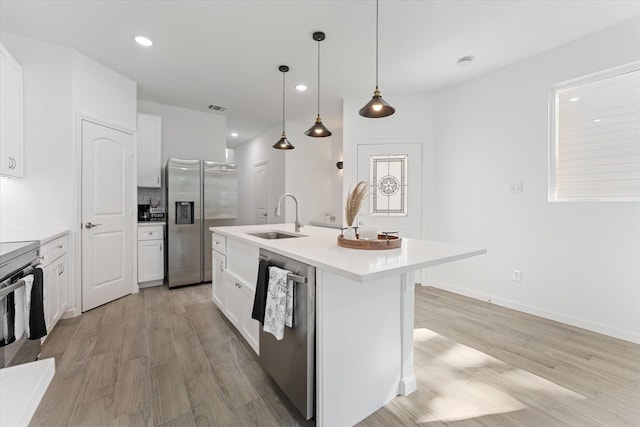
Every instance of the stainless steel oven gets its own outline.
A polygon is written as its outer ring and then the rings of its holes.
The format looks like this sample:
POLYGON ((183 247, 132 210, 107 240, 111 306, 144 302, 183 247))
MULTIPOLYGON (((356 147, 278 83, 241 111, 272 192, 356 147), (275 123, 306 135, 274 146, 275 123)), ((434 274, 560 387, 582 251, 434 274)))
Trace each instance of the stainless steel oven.
MULTIPOLYGON (((39 337, 35 339, 29 339, 30 309, 32 302, 36 310, 42 310, 42 305, 31 301, 31 294, 27 295, 27 282, 31 283, 29 277, 40 262, 39 251, 39 242, 27 242, 16 242, 0 243, 0 368, 34 361, 39 357, 41 347, 39 337)), ((40 313, 39 317, 44 318, 44 313, 40 313)), ((42 321, 42 326, 46 327, 42 321)))

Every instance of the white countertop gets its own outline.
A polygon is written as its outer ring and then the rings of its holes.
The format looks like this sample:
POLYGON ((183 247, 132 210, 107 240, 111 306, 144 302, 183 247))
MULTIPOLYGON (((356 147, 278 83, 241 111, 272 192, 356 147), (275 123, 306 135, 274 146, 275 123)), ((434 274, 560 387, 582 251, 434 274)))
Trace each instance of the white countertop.
POLYGON ((55 373, 55 358, 49 358, 41 360, 0 369, 0 425, 4 427, 17 427, 28 426, 55 373))
POLYGON ((274 240, 264 239, 247 234, 248 232, 277 231, 294 232, 294 224, 268 224, 264 225, 255 225, 220 227, 210 227, 212 232, 237 239, 249 244, 260 247, 323 269, 331 271, 354 280, 361 282, 408 272, 486 253, 486 248, 467 248, 441 243, 402 237, 402 248, 387 250, 363 250, 344 248, 337 245, 338 230, 306 225, 300 231, 305 237, 274 240))
POLYGON ((34 228, 34 229, 18 231, 4 232, 0 234, 0 241, 5 242, 30 241, 39 241, 41 245, 64 235, 70 231, 63 229, 42 229, 34 228))

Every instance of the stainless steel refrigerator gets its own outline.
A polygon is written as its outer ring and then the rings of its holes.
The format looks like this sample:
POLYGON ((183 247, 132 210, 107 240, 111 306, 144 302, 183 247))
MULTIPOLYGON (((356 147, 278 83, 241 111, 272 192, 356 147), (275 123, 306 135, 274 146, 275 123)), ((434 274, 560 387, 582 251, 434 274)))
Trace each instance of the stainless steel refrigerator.
POLYGON ((166 255, 168 288, 211 281, 211 233, 208 228, 215 225, 220 220, 237 218, 237 170, 235 165, 218 162, 169 158, 165 170, 167 214, 167 246, 166 255))

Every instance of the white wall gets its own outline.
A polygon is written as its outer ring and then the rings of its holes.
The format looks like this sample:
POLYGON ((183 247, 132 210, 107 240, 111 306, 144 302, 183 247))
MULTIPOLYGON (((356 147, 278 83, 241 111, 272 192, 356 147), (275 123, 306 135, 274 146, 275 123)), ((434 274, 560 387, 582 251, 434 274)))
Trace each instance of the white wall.
POLYGON ((196 159, 225 162, 225 148, 226 116, 193 110, 141 100, 138 104, 138 112, 162 116, 162 162, 163 168, 168 158, 173 157, 187 159, 196 159))
POLYGON ((391 143, 414 142, 422 142, 422 187, 423 195, 422 199, 423 217, 422 238, 430 237, 430 228, 424 226, 432 208, 431 198, 433 194, 434 177, 433 172, 433 155, 434 149, 432 131, 432 112, 431 99, 428 95, 405 96, 396 96, 384 93, 384 99, 396 108, 396 114, 384 118, 374 119, 361 117, 357 112, 370 98, 348 98, 344 100, 343 113, 343 124, 344 128, 343 141, 344 170, 342 206, 347 194, 357 182, 356 172, 357 167, 356 150, 358 144, 379 142, 383 141, 391 143))
POLYGON ((255 224, 255 212, 253 176, 255 164, 265 161, 269 161, 268 219, 269 223, 292 223, 295 219, 295 204, 288 198, 284 203, 282 217, 275 217, 274 212, 279 196, 286 192, 292 193, 297 198, 300 208, 300 221, 304 224, 308 224, 309 220, 324 220, 325 214, 338 212, 341 208, 335 205, 340 202, 335 197, 335 189, 336 183, 341 186, 341 176, 334 164, 339 160, 335 158, 336 151, 341 153, 341 130, 333 131, 334 135, 326 138, 313 138, 303 135, 307 128, 298 123, 286 122, 287 137, 296 148, 292 150, 277 150, 271 146, 280 139, 282 131, 280 126, 274 127, 248 142, 234 149, 234 157, 239 171, 239 217, 235 224, 255 224))
POLYGON ((23 67, 24 79, 24 141, 25 175, 21 180, 0 178, 0 233, 12 233, 33 230, 57 231, 66 229, 71 231, 69 256, 70 262, 69 289, 69 314, 79 314, 80 302, 80 236, 78 232, 79 216, 79 151, 75 126, 76 114, 82 114, 119 128, 134 131, 136 120, 136 83, 68 48, 25 38, 2 32, 2 42, 23 67))
MULTIPOLYGON (((333 186, 337 170, 335 166, 336 160, 333 160, 333 149, 334 141, 339 141, 337 138, 338 134, 323 138, 312 138, 304 134, 308 127, 298 124, 290 123, 287 129, 287 134, 295 149, 285 152, 285 191, 293 194, 299 202, 300 208, 300 222, 304 224, 312 220, 325 220, 325 215, 334 211, 333 186)), ((295 204, 290 200, 285 200, 285 222, 290 223, 295 220, 295 204)))
POLYGON ((93 60, 77 51, 73 51, 73 91, 75 111, 105 123, 133 133, 137 130, 136 99, 137 88, 135 82, 93 60))
POLYGON ((640 20, 634 20, 571 43, 436 94, 434 100, 436 135, 436 172, 435 217, 429 223, 430 237, 436 240, 488 248, 487 255, 433 269, 429 276, 432 284, 481 299, 491 299, 496 303, 640 343, 640 203, 547 203, 548 116, 547 107, 549 88, 556 83, 639 59, 640 47, 640 20), (524 193, 510 195, 507 190, 510 180, 523 180, 524 193), (522 283, 516 283, 510 279, 514 268, 522 271, 522 283))
POLYGON ((268 223, 284 223, 284 217, 277 218, 273 215, 277 199, 285 190, 285 151, 273 149, 272 145, 279 140, 282 132, 281 127, 274 127, 248 142, 241 145, 234 149, 234 155, 238 170, 238 218, 234 223, 238 225, 255 224, 255 210, 254 173, 255 165, 264 161, 268 161, 269 165, 268 204, 268 223))
POLYGON ((70 229, 74 226, 75 187, 73 179, 74 169, 74 135, 72 109, 72 50, 63 47, 19 37, 8 33, 1 33, 1 41, 23 67, 24 103, 24 179, 0 178, 0 234, 37 229, 70 229))

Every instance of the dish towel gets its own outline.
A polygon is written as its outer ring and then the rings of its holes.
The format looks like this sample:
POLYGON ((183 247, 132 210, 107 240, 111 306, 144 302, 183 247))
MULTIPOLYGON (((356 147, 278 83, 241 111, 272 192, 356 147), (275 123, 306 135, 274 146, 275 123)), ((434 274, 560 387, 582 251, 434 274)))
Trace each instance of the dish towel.
POLYGON ((282 340, 284 336, 284 326, 292 327, 293 323, 293 316, 294 286, 292 280, 288 280, 287 276, 290 272, 271 265, 269 268, 269 278, 263 330, 271 334, 278 340, 282 340))
POLYGON ((32 340, 39 339, 47 335, 46 326, 44 315, 43 296, 43 272, 42 268, 38 267, 33 272, 34 279, 30 294, 29 328, 30 334, 28 338, 32 340))
POLYGON ((267 290, 269 279, 269 268, 270 264, 265 260, 260 260, 256 285, 256 291, 254 296, 254 300, 252 312, 252 318, 260 322, 260 324, 264 324, 265 308, 267 297, 267 290))
POLYGON ((14 332, 16 341, 22 339, 26 331, 26 326, 28 323, 28 316, 25 311, 25 287, 23 286, 14 291, 15 307, 15 313, 14 332))
POLYGON ((29 322, 31 302, 31 294, 32 288, 34 281, 34 274, 29 274, 22 279, 25 281, 24 292, 24 306, 25 324, 26 334, 28 338, 30 335, 30 329, 29 322))
POLYGON ((14 292, 10 292, 12 293, 7 294, 4 299, 5 307, 4 314, 5 312, 5 317, 3 336, 0 342, 0 347, 7 345, 15 341, 15 299, 14 292))

